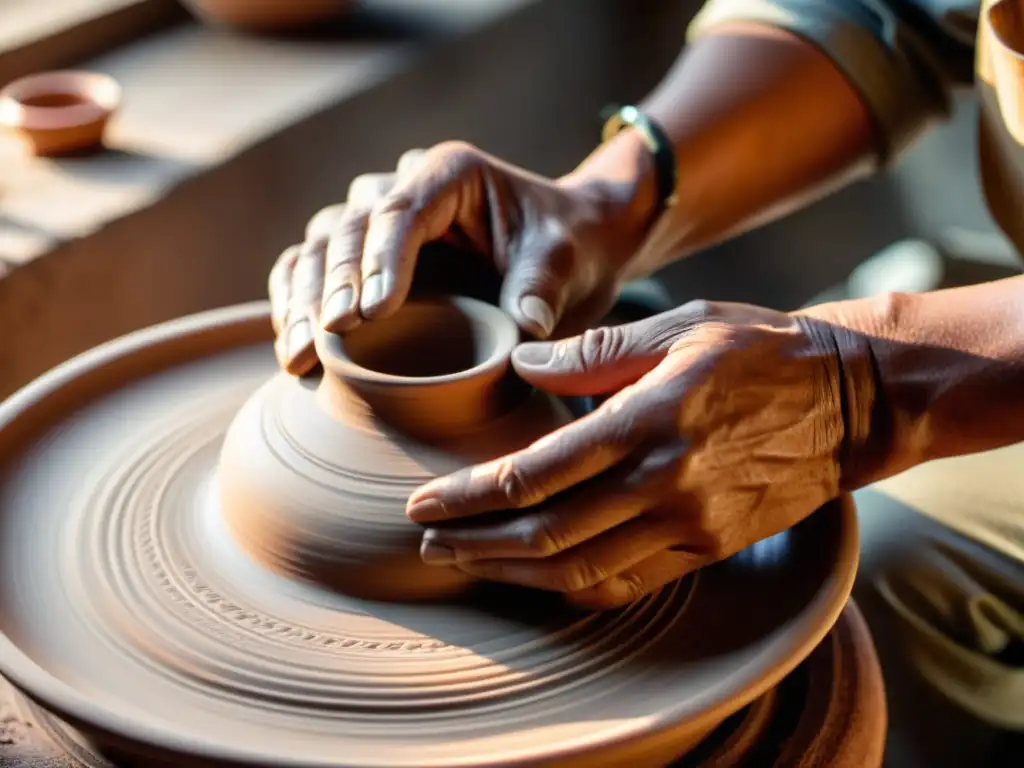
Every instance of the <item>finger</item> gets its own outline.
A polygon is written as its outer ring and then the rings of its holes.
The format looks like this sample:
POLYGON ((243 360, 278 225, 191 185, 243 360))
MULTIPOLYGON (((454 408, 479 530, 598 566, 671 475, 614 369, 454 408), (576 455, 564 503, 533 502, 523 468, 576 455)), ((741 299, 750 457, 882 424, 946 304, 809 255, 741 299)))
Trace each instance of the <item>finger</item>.
POLYGON ((500 305, 527 332, 541 339, 547 338, 557 325, 566 306, 568 290, 576 261, 575 248, 571 240, 559 226, 550 224, 532 232, 510 257, 510 266, 501 290, 500 305))
POLYGON ((480 465, 466 468, 427 484, 410 495, 406 513, 415 522, 424 523, 463 518, 487 512, 535 506, 556 494, 596 476, 627 457, 645 437, 644 427, 632 425, 626 408, 612 409, 603 406, 590 414, 555 431, 520 451, 480 465))
POLYGON ((548 558, 483 560, 459 563, 457 567, 467 573, 485 579, 564 593, 576 593, 590 589, 624 572, 676 543, 669 526, 658 520, 640 516, 578 546, 548 558))
POLYGON ((324 261, 324 244, 322 240, 305 243, 301 248, 292 273, 291 291, 285 329, 278 341, 278 355, 284 362, 285 370, 294 375, 305 375, 316 365, 317 359, 313 341, 313 323, 318 313, 319 299, 322 292, 324 261))
POLYGON ((590 587, 565 594, 566 600, 577 607, 589 610, 608 610, 624 606, 655 592, 660 588, 682 578, 707 564, 707 559, 689 552, 666 549, 651 556, 634 566, 590 587))
POLYGON ((441 565, 487 559, 526 558, 532 559, 552 556, 597 536, 643 513, 652 504, 645 490, 645 475, 632 471, 618 471, 614 469, 533 510, 500 521, 468 526, 430 528, 424 534, 421 549, 421 557, 427 564, 441 565))
MULTIPOLYGON (((554 497, 534 508, 495 520, 493 515, 468 525, 444 525, 425 531, 421 553, 427 562, 441 564, 481 559, 518 557, 529 558, 548 557, 581 544, 651 509, 657 500, 679 496, 675 492, 689 455, 689 441, 675 439, 641 451, 636 451, 613 468, 554 497)), ((683 510, 679 503, 673 502, 670 519, 678 521, 683 510)))
POLYGON ((631 323, 588 330, 576 336, 552 342, 530 342, 519 345, 513 352, 512 361, 517 373, 531 384, 551 393, 564 396, 600 395, 619 390, 633 383, 656 367, 675 343, 704 319, 707 311, 695 305, 686 305, 678 309, 631 323))
POLYGON ((296 261, 301 250, 301 246, 290 246, 278 258, 271 271, 268 280, 268 293, 271 304, 271 318, 275 335, 280 335, 284 327, 290 303, 292 275, 296 261))
POLYGON ((347 203, 352 206, 366 208, 371 208, 392 189, 398 176, 392 172, 384 174, 364 174, 353 179, 348 190, 347 203))
POLYGON ((418 169, 426 153, 424 149, 417 148, 406 151, 399 159, 396 169, 396 173, 400 176, 415 173, 418 169))
POLYGON ((362 266, 362 294, 360 300, 360 310, 364 318, 386 317, 398 309, 408 296, 419 251, 425 243, 439 239, 450 229, 466 199, 478 199, 480 195, 466 192, 480 180, 476 174, 480 164, 480 154, 468 146, 457 143, 441 144, 424 154, 414 172, 401 175, 390 193, 380 201, 371 214, 366 236, 362 266))
POLYGON ((319 211, 311 218, 307 224, 305 236, 305 240, 309 241, 327 237, 329 236, 334 226, 344 213, 346 207, 346 203, 339 203, 324 208, 319 211))
POLYGON ((326 248, 320 316, 321 326, 328 332, 343 333, 355 327, 361 320, 358 309, 361 290, 360 269, 367 224, 369 217, 369 206, 348 205, 344 216, 336 223, 326 248))
POLYGON ((346 207, 343 213, 334 220, 327 248, 320 318, 322 327, 328 332, 344 333, 358 325, 361 319, 358 308, 361 291, 360 269, 369 215, 373 207, 392 187, 396 178, 395 174, 364 174, 354 179, 349 187, 346 207))

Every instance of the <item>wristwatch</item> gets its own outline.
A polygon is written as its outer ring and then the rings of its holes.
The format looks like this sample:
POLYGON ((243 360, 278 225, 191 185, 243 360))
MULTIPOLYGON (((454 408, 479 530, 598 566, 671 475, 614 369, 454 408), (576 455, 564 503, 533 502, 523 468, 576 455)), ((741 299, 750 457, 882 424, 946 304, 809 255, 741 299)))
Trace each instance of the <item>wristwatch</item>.
POLYGON ((641 136, 652 155, 654 162, 658 200, 657 211, 673 205, 678 179, 678 174, 674 149, 668 137, 658 124, 635 106, 628 105, 620 107, 611 107, 603 111, 605 119, 602 135, 602 142, 606 142, 624 130, 632 128, 641 136))

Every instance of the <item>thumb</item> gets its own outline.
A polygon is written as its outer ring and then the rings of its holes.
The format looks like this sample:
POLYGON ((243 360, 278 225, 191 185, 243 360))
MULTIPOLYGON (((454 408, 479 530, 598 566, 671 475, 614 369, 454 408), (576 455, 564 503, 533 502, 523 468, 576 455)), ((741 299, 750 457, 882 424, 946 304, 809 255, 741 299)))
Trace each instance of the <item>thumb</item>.
POLYGON ((513 352, 512 363, 518 374, 529 383, 552 394, 564 396, 602 395, 615 392, 633 383, 652 370, 662 361, 677 334, 665 331, 666 316, 660 315, 632 323, 589 330, 580 335, 552 342, 528 342, 519 345, 513 352))

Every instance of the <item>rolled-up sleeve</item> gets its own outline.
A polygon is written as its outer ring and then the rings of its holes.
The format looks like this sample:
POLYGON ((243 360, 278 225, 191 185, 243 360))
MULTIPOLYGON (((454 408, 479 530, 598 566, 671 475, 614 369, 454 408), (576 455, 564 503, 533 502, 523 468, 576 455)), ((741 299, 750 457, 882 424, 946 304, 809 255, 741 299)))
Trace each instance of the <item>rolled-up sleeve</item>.
POLYGON ((931 4, 889 5, 876 0, 710 0, 690 25, 689 39, 708 33, 726 23, 755 22, 782 28, 812 43, 831 59, 861 95, 877 126, 879 163, 892 160, 931 123, 950 114, 953 88, 970 83, 973 42, 971 6, 954 5, 955 0, 930 0, 931 4))

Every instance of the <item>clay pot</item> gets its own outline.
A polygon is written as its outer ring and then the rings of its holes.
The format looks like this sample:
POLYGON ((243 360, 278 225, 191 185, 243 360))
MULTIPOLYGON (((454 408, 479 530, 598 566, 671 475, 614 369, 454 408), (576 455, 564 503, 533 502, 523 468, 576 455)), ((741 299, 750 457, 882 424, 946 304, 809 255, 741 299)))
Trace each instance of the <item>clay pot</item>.
MULTIPOLYGON (((300 528, 314 509, 350 536, 332 544, 348 548, 362 574, 382 574, 389 547, 409 546, 387 565, 426 577, 412 561, 415 538, 394 501, 425 477, 498 449, 474 424, 504 433, 558 422, 525 414, 557 407, 520 391, 501 361, 509 337, 468 302, 414 304, 393 323, 349 337, 317 340, 329 371, 323 378, 289 382, 277 373, 267 304, 214 311, 138 332, 86 353, 41 377, 0 405, 0 674, 118 765, 427 768, 547 765, 588 768, 663 767, 782 680, 817 647, 841 614, 855 577, 858 547, 856 513, 848 497, 829 504, 798 526, 619 610, 593 614, 570 610, 557 595, 482 584, 453 600, 421 602, 371 602, 319 584, 308 553, 274 546, 253 533, 278 524, 283 537, 326 556, 330 570, 346 565, 300 528), (395 339, 420 340, 429 319, 432 349, 447 349, 440 340, 473 338, 479 345, 450 344, 455 353, 474 349, 474 366, 453 354, 431 358, 395 339), (226 511, 220 502, 231 478, 264 485, 268 496, 226 511), (287 473, 305 474, 291 487, 303 495, 284 505, 287 473), (358 451, 397 452, 391 463, 373 463, 358 451), (432 408, 408 407, 457 382, 432 408), (363 475, 339 483, 343 460, 363 475), (286 448, 292 470, 266 454, 286 448), (393 385, 414 373, 407 390, 393 385)), ((465 586, 453 581, 429 586, 424 596, 465 586)))
POLYGON ((352 0, 182 0, 198 18, 207 23, 263 32, 283 31, 297 28, 319 21, 327 20, 335 17, 352 4, 352 0))
POLYGON ((120 104, 122 91, 116 81, 106 75, 81 71, 55 71, 32 75, 14 81, 0 91, 0 124, 18 132, 34 154, 40 156, 55 156, 85 152, 101 148, 107 123, 120 104))
POLYGON ((315 344, 325 369, 319 382, 281 374, 269 382, 241 410, 227 434, 220 459, 221 504, 228 526, 242 547, 264 565, 292 577, 311 579, 348 594, 380 600, 416 600, 451 597, 472 582, 461 570, 424 565, 419 555, 422 528, 406 519, 405 506, 409 493, 431 478, 523 448, 571 419, 569 412, 554 399, 528 389, 511 370, 510 355, 520 336, 514 322, 499 309, 468 297, 410 302, 389 319, 364 324, 344 337, 322 334, 315 344))
POLYGON ((986 6, 981 19, 981 54, 984 64, 979 67, 980 72, 995 89, 1001 113, 1008 131, 1018 144, 1024 144, 1024 59, 1024 14, 1017 0, 1000 0, 986 6))

